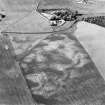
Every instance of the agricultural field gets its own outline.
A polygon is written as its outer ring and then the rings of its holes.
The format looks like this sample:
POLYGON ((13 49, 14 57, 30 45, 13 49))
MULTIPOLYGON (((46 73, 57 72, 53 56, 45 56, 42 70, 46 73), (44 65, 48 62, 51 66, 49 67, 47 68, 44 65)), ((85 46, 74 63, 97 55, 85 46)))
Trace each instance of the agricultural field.
POLYGON ((0 0, 0 13, 1 18, 0 23, 0 105, 105 105, 105 62, 104 58, 105 54, 105 16, 105 0, 86 0, 86 2, 82 0, 12 0, 0 0), (74 22, 79 16, 79 21, 74 22), (74 12, 78 10, 78 13, 74 12), (83 19, 80 19, 82 15, 83 19), (68 9, 70 10, 68 13, 68 9))

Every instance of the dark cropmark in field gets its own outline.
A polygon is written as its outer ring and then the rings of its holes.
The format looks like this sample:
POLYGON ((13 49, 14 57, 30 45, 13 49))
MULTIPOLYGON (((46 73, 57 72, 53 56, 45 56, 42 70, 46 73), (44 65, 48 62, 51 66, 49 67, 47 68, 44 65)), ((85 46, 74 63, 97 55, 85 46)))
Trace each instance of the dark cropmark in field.
POLYGON ((51 105, 104 105, 105 103, 104 101, 105 97, 105 84, 104 80, 99 73, 97 69, 87 53, 77 40, 73 37, 71 33, 65 32, 67 33, 52 34, 42 41, 36 46, 32 50, 30 54, 25 57, 24 58, 24 59, 20 61, 20 65, 22 69, 24 75, 31 91, 34 101, 38 103, 38 104, 51 105))
MULTIPOLYGON (((13 52, 11 51, 16 50, 14 51, 18 53, 15 57, 18 58, 20 54, 20 59, 16 59, 21 69, 23 75, 19 72, 21 74, 14 76, 15 77, 11 80, 14 80, 12 83, 10 78, 10 83, 8 86, 7 79, 8 79, 5 75, 4 77, 0 79, 1 81, 5 78, 5 83, 0 82, 4 86, 10 87, 6 90, 7 89, 1 89, 9 93, 7 97, 8 98, 10 94, 11 96, 8 100, 10 102, 6 102, 11 104, 10 99, 12 97, 14 102, 13 104, 14 105, 14 103, 18 103, 17 105, 33 105, 30 103, 33 103, 30 97, 33 98, 34 102, 38 104, 35 105, 105 105, 105 82, 95 65, 88 54, 77 39, 75 37, 73 32, 74 32, 76 28, 74 26, 74 29, 70 29, 53 33, 49 33, 49 34, 45 39, 45 37, 40 41, 36 44, 34 43, 41 38, 38 37, 37 40, 35 34, 32 35, 34 36, 23 34, 9 33, 4 37, 0 39, 0 55, 1 59, 0 62, 0 66, 2 71, 5 70, 3 69, 8 70, 10 66, 10 70, 11 70, 13 65, 15 61, 14 57, 13 52), (24 90, 27 86, 23 86, 22 78, 22 75, 24 77, 28 86, 27 89, 24 90), (13 43, 14 49, 13 49, 9 39, 8 35, 10 35, 11 41, 13 43), (9 44, 9 49, 6 50, 5 45, 5 44, 9 44), (28 89, 29 89, 31 93, 31 95, 26 94, 27 90, 28 89), (17 51, 21 49, 21 54, 17 51), (15 82, 15 85, 10 85, 14 83, 15 82), (30 48, 28 48, 32 45, 34 45, 30 48), (15 92, 16 94, 16 100, 15 97, 15 92), (28 53, 26 52, 29 51, 28 53), (13 92, 12 90, 13 87, 13 92)), ((14 25, 16 27, 12 27, 12 31, 22 31, 24 30, 27 32, 31 30, 36 32, 36 30, 40 33, 41 30, 44 31, 38 27, 42 26, 41 23, 43 19, 38 17, 40 17, 39 14, 35 13, 36 11, 34 12, 36 18, 35 22, 31 20, 34 20, 34 15, 31 15, 18 23, 14 25), (42 19, 41 21, 37 19, 42 19)), ((59 7, 57 8, 66 7, 70 7, 73 2, 72 0, 41 0, 41 2, 38 8, 39 9, 43 8, 43 6, 48 9, 54 7, 52 8, 59 7)), ((90 17, 83 19, 86 21, 95 23, 96 20, 101 19, 98 17, 94 18, 90 17)), ((17 0, 16 2, 11 2, 10 0, 8 1, 11 5, 11 3, 16 4, 17 0)), ((56 28, 62 28, 62 29, 66 27, 66 25, 59 27, 56 28)), ((24 3, 20 1, 18 3, 24 5, 24 3)), ((24 8, 23 11, 27 11, 27 8, 24 8)), ((20 11, 19 7, 16 11, 20 11)), ((16 71, 15 70, 15 69, 19 69, 19 67, 12 70, 16 71)), ((26 0, 27 6, 29 1, 27 1, 26 0)), ((42 34, 37 34, 41 37, 42 34)), ((100 20, 100 22, 104 23, 104 22, 100 20)), ((30 6, 30 10, 32 9, 30 6)), ((0 94, 1 96, 2 98, 2 94, 0 94)), ((104 17, 100 17, 103 18, 104 20, 104 17)), ((44 23, 43 26, 44 28, 44 23)))

